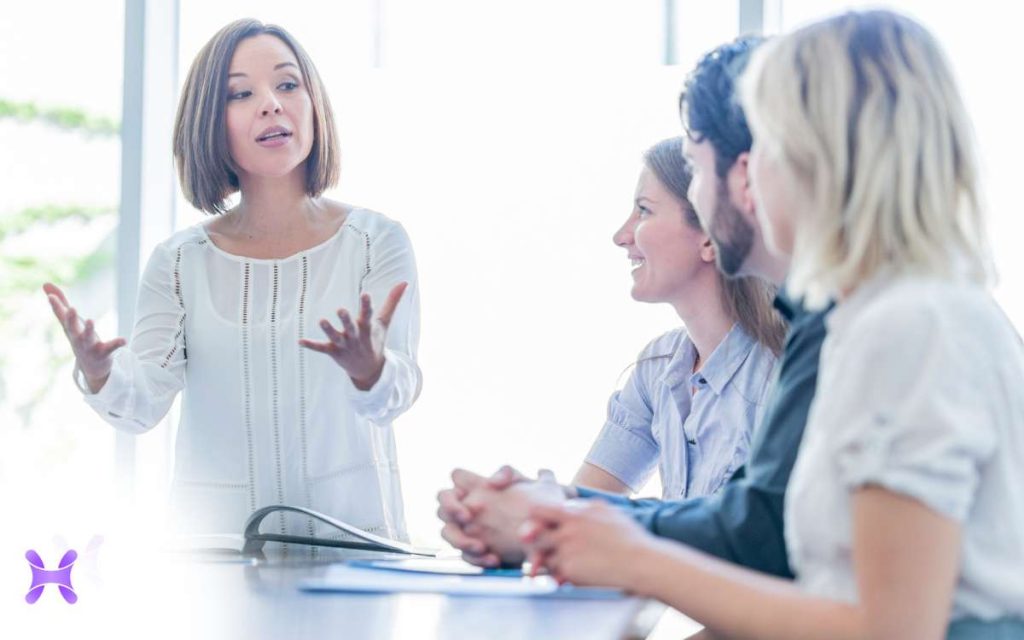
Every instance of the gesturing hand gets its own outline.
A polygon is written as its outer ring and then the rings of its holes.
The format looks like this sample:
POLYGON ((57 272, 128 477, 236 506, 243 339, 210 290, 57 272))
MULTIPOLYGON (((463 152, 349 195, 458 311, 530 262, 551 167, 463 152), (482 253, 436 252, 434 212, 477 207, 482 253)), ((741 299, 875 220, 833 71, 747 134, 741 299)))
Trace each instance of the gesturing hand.
POLYGON ((96 334, 92 320, 86 320, 82 323, 75 308, 71 307, 61 289, 51 283, 46 283, 43 287, 54 314, 60 322, 73 350, 78 366, 81 370, 91 391, 95 393, 101 389, 109 376, 113 361, 112 354, 115 350, 125 345, 126 341, 122 338, 116 338, 110 341, 104 342, 96 334))
POLYGON ((343 328, 340 332, 325 318, 319 322, 328 339, 325 343, 305 339, 299 341, 301 346, 331 356, 334 361, 346 371, 357 388, 364 391, 372 388, 380 377, 384 366, 384 349, 387 331, 393 315, 409 283, 401 282, 392 289, 378 315, 373 318, 370 294, 362 293, 360 300, 360 314, 354 325, 348 310, 338 308, 337 315, 343 328))

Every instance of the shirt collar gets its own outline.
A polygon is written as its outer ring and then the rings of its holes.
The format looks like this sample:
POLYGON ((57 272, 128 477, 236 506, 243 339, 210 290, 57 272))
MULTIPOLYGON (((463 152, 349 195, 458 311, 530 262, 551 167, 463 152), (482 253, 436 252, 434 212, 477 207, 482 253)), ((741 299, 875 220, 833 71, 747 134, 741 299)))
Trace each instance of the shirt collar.
POLYGON ((782 285, 777 288, 773 304, 775 308, 789 324, 791 324, 809 314, 803 303, 803 298, 796 298, 791 295, 788 290, 784 282, 782 285))
MULTIPOLYGON (((786 289, 785 285, 778 287, 773 303, 774 308, 781 314, 788 324, 792 325, 813 313, 804 307, 802 298, 798 299, 793 297, 786 289)), ((829 313, 836 304, 830 301, 823 310, 825 313, 829 313)))
POLYGON ((671 387, 675 387, 685 381, 698 388, 705 386, 710 387, 717 395, 721 395, 756 343, 737 322, 708 358, 697 373, 692 373, 696 352, 692 340, 687 336, 683 344, 674 354, 663 376, 663 381, 671 387))

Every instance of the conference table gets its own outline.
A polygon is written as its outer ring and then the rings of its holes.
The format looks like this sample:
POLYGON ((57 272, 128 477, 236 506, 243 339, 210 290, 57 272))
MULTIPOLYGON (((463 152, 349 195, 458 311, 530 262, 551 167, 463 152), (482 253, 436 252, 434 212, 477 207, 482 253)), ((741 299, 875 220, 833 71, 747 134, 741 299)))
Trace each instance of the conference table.
POLYGON ((48 586, 36 604, 25 605, 23 588, 27 586, 27 570, 17 571, 0 606, 0 637, 186 638, 190 639, 371 639, 392 640, 485 638, 489 640, 514 639, 565 639, 612 640, 646 638, 664 610, 663 605, 636 598, 595 599, 453 596, 430 593, 370 593, 310 592, 299 588, 304 581, 323 577, 333 564, 354 559, 387 558, 390 554, 343 549, 319 549, 316 554, 295 552, 285 555, 270 552, 260 559, 226 555, 172 553, 130 549, 109 543, 99 565, 90 566, 86 557, 73 575, 78 602, 66 604, 55 587, 48 586))
POLYGON ((190 629, 190 637, 297 638, 461 639, 466 638, 555 640, 575 638, 600 639, 645 638, 657 616, 650 612, 658 606, 633 597, 616 600, 585 600, 546 598, 453 596, 414 593, 394 594, 313 593, 298 589, 302 581, 323 576, 332 562, 375 556, 364 552, 333 552, 324 557, 269 557, 252 564, 198 560, 190 560, 180 568, 192 584, 203 585, 190 609, 200 626, 190 629), (215 606, 203 601, 202 593, 217 594, 215 606))

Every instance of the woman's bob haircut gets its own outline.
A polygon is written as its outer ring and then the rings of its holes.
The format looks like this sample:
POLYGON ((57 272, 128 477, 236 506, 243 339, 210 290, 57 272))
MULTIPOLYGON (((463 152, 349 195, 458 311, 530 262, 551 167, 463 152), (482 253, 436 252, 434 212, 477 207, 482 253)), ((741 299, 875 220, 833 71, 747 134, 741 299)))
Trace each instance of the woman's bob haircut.
POLYGON ((840 14, 769 42, 756 51, 740 83, 741 100, 751 126, 755 146, 778 161, 792 180, 792 188, 807 195, 805 206, 793 212, 793 253, 787 288, 813 308, 848 293, 874 276, 911 274, 946 277, 962 276, 987 285, 993 272, 980 201, 974 135, 948 61, 934 37, 913 20, 886 10, 840 14))
POLYGON ((229 67, 236 48, 242 40, 264 34, 275 36, 287 45, 295 56, 313 106, 313 142, 306 164, 306 194, 315 198, 338 182, 340 162, 334 116, 320 77, 307 53, 291 35, 281 27, 250 19, 242 19, 229 24, 216 33, 195 58, 183 87, 174 126, 173 150, 182 190, 187 200, 197 209, 213 214, 225 213, 227 198, 239 189, 237 168, 229 152, 226 125, 226 110, 229 67))

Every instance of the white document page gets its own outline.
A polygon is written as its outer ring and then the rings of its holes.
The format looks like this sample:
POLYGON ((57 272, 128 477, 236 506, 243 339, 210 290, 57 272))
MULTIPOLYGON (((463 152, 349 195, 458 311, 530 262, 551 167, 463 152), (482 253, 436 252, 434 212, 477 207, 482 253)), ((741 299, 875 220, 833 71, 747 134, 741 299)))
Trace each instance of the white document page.
POLYGON ((299 588, 309 591, 320 591, 390 593, 403 592, 436 593, 465 596, 572 598, 595 599, 610 599, 626 597, 624 593, 615 589, 580 587, 569 585, 559 586, 551 576, 524 577, 478 576, 449 575, 378 570, 344 565, 330 566, 324 577, 304 581, 299 588))

